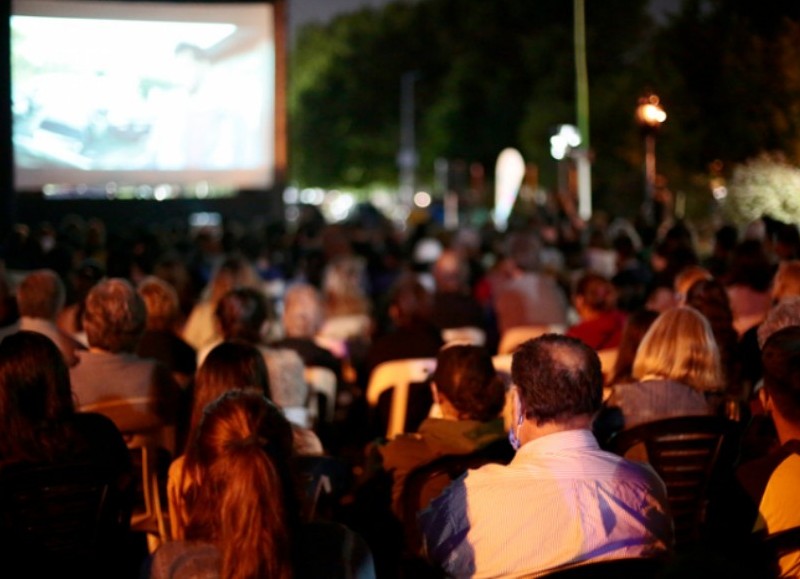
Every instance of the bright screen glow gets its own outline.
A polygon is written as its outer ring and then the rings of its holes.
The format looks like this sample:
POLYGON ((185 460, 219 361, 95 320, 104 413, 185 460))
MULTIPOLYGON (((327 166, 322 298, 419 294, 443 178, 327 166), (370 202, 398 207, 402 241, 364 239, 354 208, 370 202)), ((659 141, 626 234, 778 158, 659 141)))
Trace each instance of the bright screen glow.
POLYGON ((41 190, 49 194, 98 194, 105 197, 170 197, 220 194, 241 189, 265 189, 272 185, 274 174, 274 43, 272 6, 268 4, 211 4, 14 0, 11 21, 12 100, 16 190, 41 190))

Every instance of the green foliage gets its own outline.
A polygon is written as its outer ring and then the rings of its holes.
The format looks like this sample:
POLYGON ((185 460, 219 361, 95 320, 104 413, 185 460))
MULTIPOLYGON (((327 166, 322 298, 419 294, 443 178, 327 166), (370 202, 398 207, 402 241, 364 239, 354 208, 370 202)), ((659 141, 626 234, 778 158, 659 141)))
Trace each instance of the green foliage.
MULTIPOLYGON (((422 180, 431 179, 434 160, 441 157, 482 163, 490 174, 499 151, 508 146, 518 147, 527 161, 538 165, 542 185, 553 188, 556 182, 556 166, 549 153, 550 130, 557 124, 575 122, 575 80, 571 2, 564 0, 422 0, 393 3, 382 9, 366 9, 336 19, 326 26, 308 26, 299 33, 290 68, 290 155, 292 180, 302 185, 364 187, 376 182, 397 182, 396 158, 399 145, 400 78, 407 72, 415 71, 416 136, 420 159, 418 174, 422 180)), ((647 0, 607 0, 586 3, 594 205, 618 213, 634 214, 642 195, 643 141, 633 118, 638 97, 650 89, 659 94, 669 116, 657 139, 659 172, 669 176, 671 189, 708 197, 708 190, 701 185, 709 163, 719 158, 727 167, 770 150, 783 150, 790 162, 800 161, 800 3, 781 3, 776 0, 685 0, 679 13, 659 29, 650 19, 647 0), (773 10, 757 10, 762 4, 773 5, 773 10)))
POLYGON ((768 216, 785 223, 800 223, 800 169, 787 163, 783 157, 765 154, 736 166, 728 188, 728 195, 723 205, 723 211, 732 222, 739 225, 744 225, 763 216, 768 216))

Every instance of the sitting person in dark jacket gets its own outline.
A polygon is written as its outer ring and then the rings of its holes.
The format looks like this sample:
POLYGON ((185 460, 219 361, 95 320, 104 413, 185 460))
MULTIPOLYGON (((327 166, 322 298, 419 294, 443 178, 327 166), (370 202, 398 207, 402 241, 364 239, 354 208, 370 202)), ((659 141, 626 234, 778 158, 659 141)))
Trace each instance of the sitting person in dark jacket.
POLYGON ((383 460, 383 468, 393 474, 392 504, 397 513, 399 502, 406 478, 411 471, 442 456, 470 454, 506 436, 502 417, 499 416, 505 402, 505 388, 503 380, 495 371, 490 355, 484 348, 466 345, 456 345, 442 349, 437 358, 437 365, 432 377, 431 388, 433 397, 440 410, 440 418, 429 417, 423 421, 417 433, 404 434, 395 438, 380 450, 383 460))

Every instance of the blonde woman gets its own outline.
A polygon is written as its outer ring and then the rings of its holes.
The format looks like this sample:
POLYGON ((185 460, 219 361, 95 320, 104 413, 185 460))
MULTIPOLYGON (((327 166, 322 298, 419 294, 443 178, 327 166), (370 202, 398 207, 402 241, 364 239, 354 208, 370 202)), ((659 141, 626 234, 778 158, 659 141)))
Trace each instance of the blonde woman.
POLYGON ((606 405, 618 407, 621 411, 626 429, 641 423, 677 416, 712 414, 714 410, 714 395, 722 391, 724 384, 719 352, 709 323, 703 315, 692 307, 676 307, 661 313, 645 335, 637 351, 633 366, 633 383, 615 385, 606 405))

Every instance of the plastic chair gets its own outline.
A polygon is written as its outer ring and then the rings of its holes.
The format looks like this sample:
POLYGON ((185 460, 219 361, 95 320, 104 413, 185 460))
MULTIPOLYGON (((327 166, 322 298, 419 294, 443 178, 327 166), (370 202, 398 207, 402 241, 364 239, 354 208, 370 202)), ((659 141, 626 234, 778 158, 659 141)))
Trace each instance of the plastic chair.
POLYGON ((375 367, 371 375, 367 389, 366 396, 369 406, 373 408, 377 406, 381 393, 393 387, 390 415, 386 433, 387 440, 404 432, 407 411, 409 390, 410 384, 415 383, 425 382, 436 367, 436 358, 414 358, 416 359, 395 360, 382 363, 375 367))
POLYGON ((116 576, 123 571, 118 567, 127 541, 129 514, 127 502, 106 474, 93 464, 84 462, 58 464, 18 464, 4 467, 0 473, 0 535, 5 555, 3 565, 8 570, 25 571, 25 576, 66 576, 93 577, 116 576))
POLYGON ((648 461, 665 483, 669 505, 674 521, 676 547, 698 541, 701 537, 712 487, 726 471, 732 469, 738 450, 740 430, 736 423, 720 416, 688 416, 660 420, 641 424, 620 432, 609 440, 610 449, 618 454, 623 455, 635 446, 644 445, 648 461))
POLYGON ((527 341, 548 333, 563 333, 566 329, 563 325, 557 324, 549 325, 525 326, 512 327, 505 331, 501 337, 497 354, 512 354, 518 346, 527 341))
POLYGON ((482 328, 471 326, 466 326, 462 327, 442 329, 441 333, 442 339, 445 344, 465 344, 479 346, 484 346, 486 343, 486 333, 482 328))
MULTIPOLYGON (((305 368, 304 373, 305 380, 316 394, 322 394, 325 398, 324 421, 328 423, 332 423, 334 419, 336 401, 337 397, 337 381, 336 374, 329 368, 314 366, 305 368)), ((310 403, 312 414, 315 418, 320 418, 319 413, 319 408, 318 397, 312 395, 310 403)))
POLYGON ((489 463, 508 464, 515 454, 513 449, 506 438, 502 438, 472 453, 464 455, 447 455, 419 467, 408 474, 401 495, 401 520, 406 538, 406 544, 413 554, 419 554, 421 547, 421 540, 417 522, 417 513, 428 506, 451 482, 462 475, 469 469, 474 469, 489 463))
POLYGON ((602 373, 606 381, 608 381, 614 369, 618 355, 618 348, 610 348, 597 351, 598 356, 600 360, 602 373))
POLYGON ((160 474, 159 461, 159 454, 166 459, 166 451, 162 449, 148 436, 138 435, 126 436, 126 442, 130 451, 134 468, 140 468, 141 478, 140 482, 141 498, 135 506, 131 517, 130 526, 132 531, 146 533, 148 548, 152 554, 161 544, 170 540, 168 519, 164 512, 162 493, 162 488, 166 488, 166 478, 160 474))

